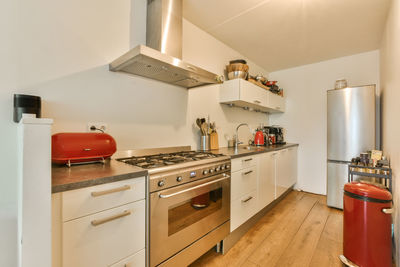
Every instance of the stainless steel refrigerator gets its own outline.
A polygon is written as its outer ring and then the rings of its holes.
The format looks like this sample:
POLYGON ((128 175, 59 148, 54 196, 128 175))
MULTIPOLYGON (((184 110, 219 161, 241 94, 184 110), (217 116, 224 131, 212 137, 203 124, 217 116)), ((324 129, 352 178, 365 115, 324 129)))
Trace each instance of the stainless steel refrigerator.
POLYGON ((343 188, 348 178, 348 166, 352 158, 359 156, 360 152, 365 152, 369 150, 376 149, 376 100, 375 85, 367 85, 369 86, 352 87, 341 89, 328 90, 327 93, 327 188, 327 206, 343 209, 343 188))

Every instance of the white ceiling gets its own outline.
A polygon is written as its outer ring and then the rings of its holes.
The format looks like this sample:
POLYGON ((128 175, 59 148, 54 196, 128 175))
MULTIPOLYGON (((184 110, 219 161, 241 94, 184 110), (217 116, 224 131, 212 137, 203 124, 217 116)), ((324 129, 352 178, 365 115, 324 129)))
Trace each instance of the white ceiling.
POLYGON ((184 8, 183 12, 186 19, 241 53, 270 72, 297 66, 378 49, 391 0, 184 0, 184 8))

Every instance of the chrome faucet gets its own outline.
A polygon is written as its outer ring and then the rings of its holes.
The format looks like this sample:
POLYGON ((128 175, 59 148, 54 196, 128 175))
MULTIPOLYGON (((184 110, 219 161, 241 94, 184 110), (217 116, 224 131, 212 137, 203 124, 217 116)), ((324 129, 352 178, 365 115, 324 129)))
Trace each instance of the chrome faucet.
POLYGON ((243 142, 239 142, 238 137, 238 129, 242 126, 247 126, 249 128, 250 132, 251 130, 248 124, 246 123, 242 123, 238 125, 236 129, 236 133, 235 146, 235 153, 239 152, 238 151, 238 146, 239 144, 243 144, 243 142))

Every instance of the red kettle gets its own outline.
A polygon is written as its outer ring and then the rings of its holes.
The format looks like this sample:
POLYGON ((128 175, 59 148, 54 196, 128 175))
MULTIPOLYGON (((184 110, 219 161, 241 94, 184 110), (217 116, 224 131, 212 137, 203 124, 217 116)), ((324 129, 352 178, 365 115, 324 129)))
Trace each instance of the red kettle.
POLYGON ((257 131, 254 138, 254 145, 259 146, 263 146, 265 144, 264 141, 264 135, 262 131, 257 131))

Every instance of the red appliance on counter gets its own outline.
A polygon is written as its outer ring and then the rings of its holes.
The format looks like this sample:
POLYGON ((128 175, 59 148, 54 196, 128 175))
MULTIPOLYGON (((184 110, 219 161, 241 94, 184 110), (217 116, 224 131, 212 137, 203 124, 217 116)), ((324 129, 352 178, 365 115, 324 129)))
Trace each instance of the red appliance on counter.
POLYGON ((116 143, 113 137, 104 133, 59 133, 52 135, 52 162, 59 164, 66 164, 69 166, 74 163, 83 163, 103 160, 112 156, 116 151, 116 143))
POLYGON ((262 131, 257 131, 255 135, 254 141, 254 145, 259 146, 263 146, 265 144, 264 139, 264 135, 262 131))
POLYGON ((388 267, 392 266, 392 220, 391 215, 392 211, 392 196, 389 191, 377 185, 361 182, 351 182, 344 185, 343 228, 343 251, 344 255, 339 256, 342 262, 349 266, 347 261, 362 267, 388 267))

